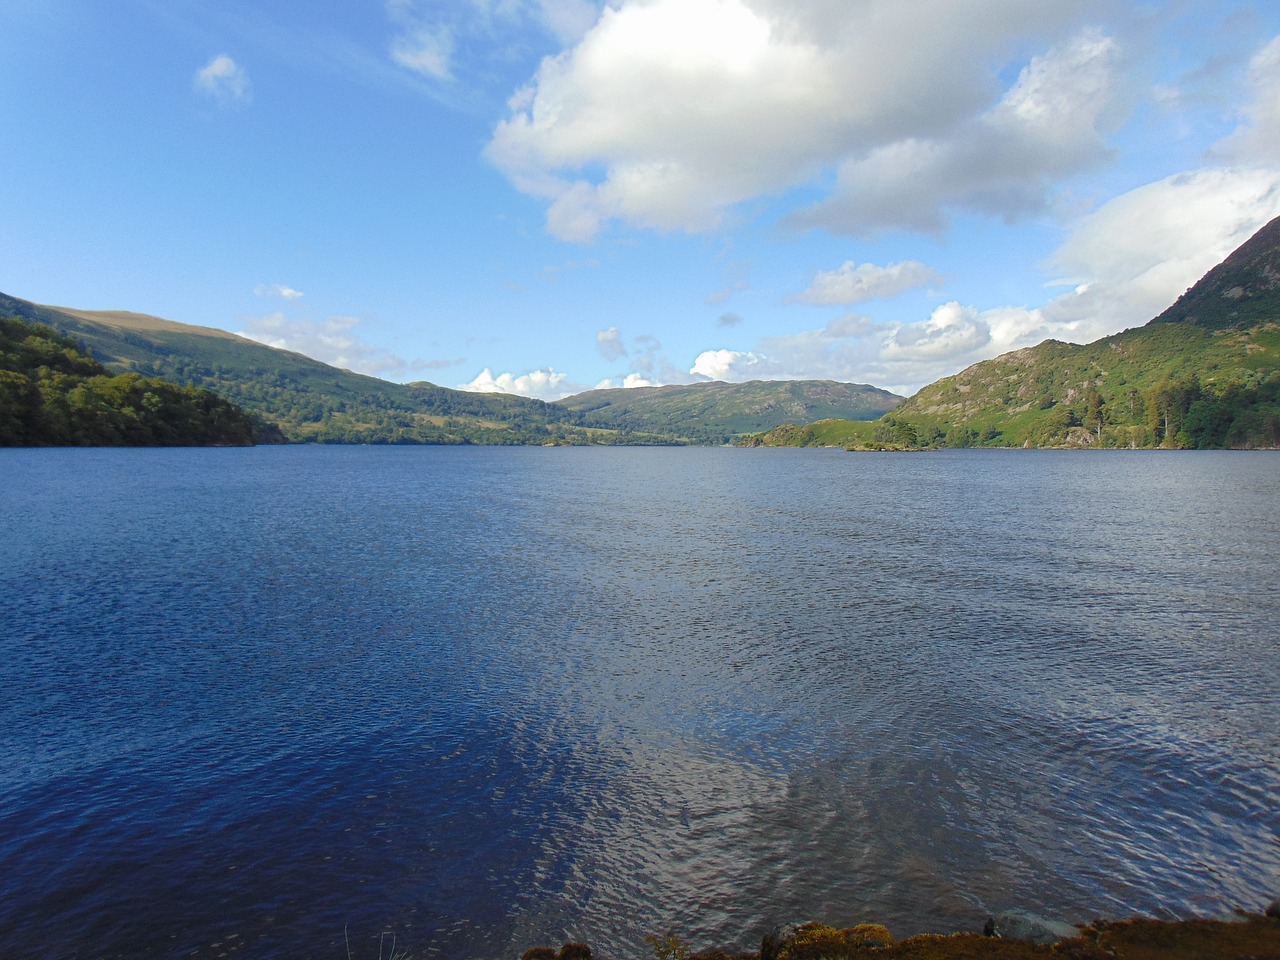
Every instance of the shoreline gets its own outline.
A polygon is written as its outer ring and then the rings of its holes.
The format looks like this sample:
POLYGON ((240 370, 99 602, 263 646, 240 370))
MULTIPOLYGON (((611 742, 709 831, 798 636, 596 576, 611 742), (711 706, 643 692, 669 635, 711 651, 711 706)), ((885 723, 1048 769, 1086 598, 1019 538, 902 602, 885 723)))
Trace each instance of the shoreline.
MULTIPOLYGON (((714 947, 697 949, 675 933, 644 938, 652 947, 653 960, 857 960, 870 957, 879 960, 1019 960, 1050 957, 1079 960, 1280 960, 1280 900, 1273 901, 1261 914, 1238 910, 1231 919, 1196 918, 1172 920, 1138 917, 1120 920, 1097 920, 1081 926, 1052 920, 1019 909, 988 918, 983 932, 927 933, 896 939, 882 924, 866 923, 840 929, 813 921, 778 926, 763 935, 759 951, 726 950, 714 947)), ((568 941, 559 948, 535 947, 525 950, 520 960, 597 960, 588 944, 568 941)))

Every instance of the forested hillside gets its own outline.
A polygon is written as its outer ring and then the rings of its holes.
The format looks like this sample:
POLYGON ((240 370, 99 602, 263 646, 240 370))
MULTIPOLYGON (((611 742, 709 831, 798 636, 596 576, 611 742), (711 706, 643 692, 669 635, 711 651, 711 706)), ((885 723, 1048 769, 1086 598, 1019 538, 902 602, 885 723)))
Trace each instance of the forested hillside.
POLYGON ((873 419, 902 400, 899 396, 865 385, 820 381, 714 383, 590 392, 553 403, 512 395, 467 392, 424 382, 401 384, 343 370, 290 351, 278 349, 220 330, 183 324, 148 315, 122 311, 90 311, 41 305, 0 294, 0 315, 14 315, 45 324, 83 344, 112 371, 155 376, 210 389, 279 428, 288 441, 341 443, 622 444, 725 443, 741 433, 822 417, 849 417, 873 419))
POLYGON ((805 379, 801 381, 751 381, 743 383, 706 383, 589 391, 559 401, 554 405, 575 411, 586 425, 674 434, 695 442, 726 443, 741 435, 785 424, 802 424, 816 419, 837 418, 873 421, 902 402, 902 397, 869 385, 805 379))
POLYGON ((278 430, 260 427, 248 413, 211 392, 133 373, 111 375, 99 362, 81 352, 77 342, 48 328, 16 318, 0 318, 0 446, 168 446, 251 445, 257 440, 279 440, 278 430))

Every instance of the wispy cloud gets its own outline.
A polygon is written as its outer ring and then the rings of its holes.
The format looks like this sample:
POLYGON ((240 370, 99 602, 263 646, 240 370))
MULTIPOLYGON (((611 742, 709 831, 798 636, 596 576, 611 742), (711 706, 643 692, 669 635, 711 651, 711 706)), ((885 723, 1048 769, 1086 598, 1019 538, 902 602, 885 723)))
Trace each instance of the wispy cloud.
POLYGON ((194 85, 196 90, 210 97, 223 106, 245 105, 252 101, 252 91, 249 79, 245 71, 228 55, 221 54, 214 57, 202 68, 197 71, 194 78, 194 85))
POLYGON ((301 299, 304 296, 302 292, 285 285, 279 284, 270 285, 260 284, 254 288, 254 295, 262 297, 278 297, 290 301, 301 299))
POLYGON ((453 40, 446 30, 439 28, 433 30, 426 27, 418 27, 394 39, 390 51, 392 59, 398 64, 413 71, 438 80, 452 80, 451 60, 453 49, 453 40))
POLYGON ((355 332, 362 322, 358 317, 334 316, 321 321, 290 317, 279 311, 270 315, 245 318, 240 335, 272 347, 292 351, 340 368, 373 376, 402 376, 412 371, 431 368, 428 361, 409 361, 386 349, 366 341, 355 332))
POLYGON ((398 65, 433 81, 485 84, 494 64, 514 55, 532 56, 530 28, 545 41, 551 37, 561 44, 578 42, 600 15, 595 0, 473 0, 451 3, 431 3, 424 0, 386 0, 383 8, 397 31, 388 47, 391 60, 398 65))
POLYGON ((858 264, 847 260, 842 266, 833 271, 819 272, 806 290, 794 297, 793 301, 822 306, 837 305, 850 305, 894 296, 906 291, 939 283, 942 277, 919 261, 905 261, 882 267, 870 263, 858 264))
POLYGON ((1280 37, 1275 37, 1251 58, 1248 78, 1249 98, 1241 110, 1241 123, 1231 135, 1215 146, 1214 153, 1232 162, 1256 162, 1273 163, 1280 159, 1280 37))

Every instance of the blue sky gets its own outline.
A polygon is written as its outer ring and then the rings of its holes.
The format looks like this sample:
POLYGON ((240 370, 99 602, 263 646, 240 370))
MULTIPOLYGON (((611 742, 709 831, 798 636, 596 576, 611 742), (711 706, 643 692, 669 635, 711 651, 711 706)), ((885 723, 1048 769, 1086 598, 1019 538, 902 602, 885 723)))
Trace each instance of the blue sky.
POLYGON ((1280 4, 1265 0, 1136 3, 1076 0, 321 0, 0 0, 0 278, 0 291, 39 302, 88 309, 125 309, 227 330, 384 378, 554 398, 594 387, 723 379, 828 378, 908 392, 977 361, 1048 338, 1084 342, 1146 321, 1280 210, 1280 4))

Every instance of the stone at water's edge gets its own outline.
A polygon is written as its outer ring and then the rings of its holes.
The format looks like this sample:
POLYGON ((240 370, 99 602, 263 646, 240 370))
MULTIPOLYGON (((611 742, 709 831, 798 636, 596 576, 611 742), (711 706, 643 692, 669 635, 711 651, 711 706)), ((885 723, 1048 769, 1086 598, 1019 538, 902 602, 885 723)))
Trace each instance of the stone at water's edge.
POLYGON ((1046 945, 1080 936, 1080 929, 1066 922, 1052 920, 1024 910, 1017 909, 1004 912, 988 920, 983 932, 987 935, 1004 939, 1025 941, 1046 945))
POLYGON ((761 945, 760 960, 777 960, 784 944, 793 939, 798 930, 803 926, 807 925, 808 921, 801 923, 790 923, 776 926, 764 934, 761 945))

